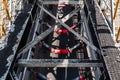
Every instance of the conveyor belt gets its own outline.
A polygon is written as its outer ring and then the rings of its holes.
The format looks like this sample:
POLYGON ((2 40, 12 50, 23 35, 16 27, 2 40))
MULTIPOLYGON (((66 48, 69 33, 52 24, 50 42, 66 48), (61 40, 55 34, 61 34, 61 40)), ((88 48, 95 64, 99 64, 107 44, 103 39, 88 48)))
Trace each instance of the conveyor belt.
POLYGON ((114 42, 109 29, 106 23, 105 18, 104 18, 102 13, 100 9, 96 0, 93 0, 89 1, 91 0, 86 0, 88 5, 89 5, 89 9, 91 12, 95 12, 93 13, 91 13, 93 19, 95 24, 95 26, 98 36, 100 43, 99 43, 102 49, 102 51, 106 67, 107 67, 107 70, 109 74, 110 80, 120 80, 120 62, 118 61, 117 60, 117 56, 119 56, 120 52, 115 46, 114 42))
POLYGON ((8 73, 8 71, 10 67, 11 63, 10 61, 12 61, 15 56, 15 54, 17 50, 19 44, 21 40, 23 33, 25 30, 26 26, 28 23, 30 18, 31 12, 33 8, 33 5, 35 4, 28 4, 24 6, 25 8, 20 12, 15 20, 15 21, 11 27, 13 27, 9 33, 7 44, 5 48, 4 49, 0 51, 0 80, 5 80, 8 73))

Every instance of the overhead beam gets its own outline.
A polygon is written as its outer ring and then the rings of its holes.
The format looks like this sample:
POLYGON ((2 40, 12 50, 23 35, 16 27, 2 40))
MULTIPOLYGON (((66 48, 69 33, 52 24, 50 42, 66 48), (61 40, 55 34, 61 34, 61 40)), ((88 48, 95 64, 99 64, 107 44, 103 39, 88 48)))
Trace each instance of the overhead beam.
POLYGON ((52 14, 49 12, 43 7, 38 3, 38 5, 42 10, 43 8, 44 13, 45 12, 52 17, 52 18, 56 20, 63 26, 71 32, 80 39, 84 42, 94 50, 100 54, 101 54, 101 51, 99 49, 86 39, 73 30, 67 25, 57 18, 52 14))
POLYGON ((77 1, 73 0, 68 1, 66 0, 59 0, 61 1, 57 0, 59 1, 51 0, 38 0, 39 3, 44 4, 80 4, 84 1, 80 0, 77 1))
POLYGON ((28 59, 30 60, 24 59, 19 59, 17 64, 18 66, 27 67, 101 67, 104 65, 99 61, 101 60, 86 60, 72 59, 28 59))

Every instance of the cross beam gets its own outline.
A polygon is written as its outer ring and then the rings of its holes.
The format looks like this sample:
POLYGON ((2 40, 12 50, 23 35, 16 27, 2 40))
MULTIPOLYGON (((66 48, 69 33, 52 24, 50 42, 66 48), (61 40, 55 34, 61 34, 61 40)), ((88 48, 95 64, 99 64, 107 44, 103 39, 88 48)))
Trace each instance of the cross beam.
POLYGON ((24 67, 101 67, 104 65, 99 61, 101 60, 86 60, 72 59, 28 59, 30 60, 23 59, 19 59, 17 65, 24 67))
POLYGON ((72 17, 79 11, 80 11, 80 7, 78 7, 78 8, 72 11, 60 20, 64 22, 62 23, 64 23, 72 17), (63 19, 64 19, 64 20, 63 21, 63 19))
POLYGON ((38 43, 39 41, 43 39, 47 36, 52 32, 53 32, 54 28, 53 26, 52 28, 50 28, 45 31, 38 36, 32 41, 31 41, 28 43, 21 49, 20 50, 18 53, 19 53, 18 56, 19 58, 21 54, 26 52, 27 51, 32 47, 38 43))
POLYGON ((57 0, 59 1, 51 0, 38 0, 39 3, 44 4, 82 4, 83 1, 81 0, 76 1, 74 0, 66 1, 68 0, 59 0, 61 1, 57 0))
POLYGON ((99 49, 86 39, 73 30, 67 25, 57 18, 52 14, 45 9, 45 8, 40 5, 40 3, 37 3, 40 8, 50 16, 54 19, 56 20, 63 26, 71 32, 80 39, 84 42, 94 50, 100 54, 101 54, 101 53, 100 49, 99 49))
MULTIPOLYGON (((55 29, 53 28, 51 29, 49 29, 44 32, 41 34, 36 38, 35 39, 35 40, 30 42, 25 46, 18 52, 18 54, 19 52, 18 57, 23 53, 24 53, 29 49, 39 42, 41 40, 47 36, 48 35, 50 34, 48 33, 50 33, 55 29), (50 30, 51 31, 49 31, 49 30, 50 30), (41 39, 40 40, 40 38, 41 38, 41 39), (47 33, 47 34, 46 34, 46 33, 47 33)), ((64 17, 65 20, 63 21, 65 22, 71 18, 74 14, 80 10, 80 8, 78 8, 74 10, 69 14, 64 17), (68 17, 69 16, 69 18, 65 18, 68 17)))

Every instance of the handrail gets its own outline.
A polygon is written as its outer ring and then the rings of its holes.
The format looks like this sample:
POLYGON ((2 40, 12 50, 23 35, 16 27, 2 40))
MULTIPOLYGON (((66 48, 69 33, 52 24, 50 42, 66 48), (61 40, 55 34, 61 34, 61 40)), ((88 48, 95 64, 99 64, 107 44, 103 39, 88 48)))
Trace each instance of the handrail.
POLYGON ((115 19, 117 13, 118 7, 120 0, 117 0, 116 3, 116 4, 114 12, 113 19, 115 19))
POLYGON ((116 36, 116 42, 118 42, 118 40, 120 33, 120 25, 116 36))
POLYGON ((4 3, 5 7, 8 17, 9 21, 11 21, 11 17, 9 12, 8 5, 6 0, 3 0, 3 5, 4 3))

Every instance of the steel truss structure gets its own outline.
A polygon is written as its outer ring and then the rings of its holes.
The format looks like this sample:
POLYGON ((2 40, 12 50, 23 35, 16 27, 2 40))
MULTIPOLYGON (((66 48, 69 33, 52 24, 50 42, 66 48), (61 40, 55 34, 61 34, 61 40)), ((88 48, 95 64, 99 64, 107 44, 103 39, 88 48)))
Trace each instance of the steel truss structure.
POLYGON ((14 67, 18 66, 18 70, 20 66, 21 67, 24 67, 23 73, 22 80, 25 80, 25 76, 27 72, 27 69, 32 67, 89 67, 91 70, 92 75, 96 76, 95 77, 95 80, 99 80, 101 77, 102 73, 103 72, 99 69, 105 66, 104 65, 100 58, 99 60, 97 57, 98 56, 102 57, 101 50, 92 43, 94 43, 91 37, 91 34, 89 28, 91 27, 88 25, 88 21, 91 20, 90 17, 90 13, 87 14, 88 15, 87 17, 84 9, 85 2, 86 4, 86 0, 62 0, 58 1, 52 0, 49 1, 45 0, 37 0, 36 3, 38 7, 39 9, 40 7, 40 12, 38 9, 37 13, 39 14, 36 14, 35 19, 33 19, 35 29, 34 29, 32 38, 25 46, 20 49, 17 53, 18 54, 14 60, 14 64, 11 69, 9 73, 13 80, 18 80, 19 78, 19 77, 21 78, 20 74, 18 78, 17 74, 14 70, 14 67), (41 34, 35 35, 37 34, 37 30, 40 24, 41 26, 42 24, 42 18, 43 12, 44 12, 58 22, 55 25, 59 23, 61 25, 65 28, 80 40, 79 42, 82 41, 87 45, 88 55, 89 53, 90 57, 89 59, 82 59, 84 60, 76 59, 32 59, 31 56, 34 51, 31 50, 35 48, 33 47, 40 42, 50 34, 53 32, 54 32, 54 26, 52 25, 46 30, 45 31, 40 33, 41 34), (61 19, 58 18, 51 13, 45 6, 51 5, 55 5, 53 4, 69 4, 77 6, 77 8, 72 11, 64 17, 61 19), (81 15, 81 19, 82 27, 84 31, 86 36, 83 36, 72 29, 66 24, 64 23, 76 14, 77 13, 79 13, 81 15), (25 59, 21 57, 24 55, 28 55, 27 56, 25 59), (96 69, 94 72, 93 68, 96 67, 96 69), (84 5, 83 4, 84 2, 84 5))

